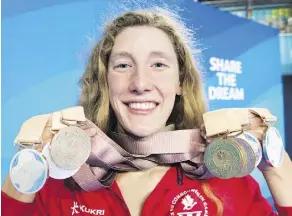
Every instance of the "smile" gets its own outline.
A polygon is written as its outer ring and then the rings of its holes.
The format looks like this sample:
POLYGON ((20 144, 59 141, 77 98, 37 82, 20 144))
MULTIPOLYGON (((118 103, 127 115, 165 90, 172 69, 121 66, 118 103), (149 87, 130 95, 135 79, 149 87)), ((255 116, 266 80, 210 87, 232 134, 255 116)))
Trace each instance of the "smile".
POLYGON ((128 102, 130 103, 126 103, 130 112, 134 114, 141 114, 146 115, 151 113, 158 105, 158 103, 154 102, 128 102))
POLYGON ((146 110, 155 108, 157 105, 156 103, 152 102, 142 102, 144 103, 139 102, 135 102, 133 103, 129 103, 128 106, 133 109, 139 109, 146 110))

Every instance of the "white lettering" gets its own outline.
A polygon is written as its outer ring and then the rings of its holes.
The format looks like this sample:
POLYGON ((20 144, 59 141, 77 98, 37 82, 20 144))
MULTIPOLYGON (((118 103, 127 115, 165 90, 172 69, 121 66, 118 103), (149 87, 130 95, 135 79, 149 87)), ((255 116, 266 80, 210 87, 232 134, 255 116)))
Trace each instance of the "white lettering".
POLYGON ((96 215, 105 215, 105 210, 94 210, 96 211, 96 215))
POLYGON ((209 100, 244 100, 244 89, 242 88, 225 87, 221 87, 209 86, 208 89, 208 96, 209 100))
POLYGON ((236 75, 237 74, 228 74, 227 78, 226 79, 227 84, 225 84, 232 87, 236 87, 237 86, 236 75))
POLYGON ((224 84, 224 77, 225 73, 217 72, 216 75, 218 78, 218 84, 221 86, 225 85, 224 84))
POLYGON ((84 205, 78 205, 78 203, 76 202, 72 203, 75 205, 72 207, 71 206, 72 211, 72 215, 80 213, 76 210, 76 209, 80 208, 78 209, 82 212, 88 213, 92 215, 105 215, 105 210, 92 209, 88 208, 84 205))
POLYGON ((224 59, 213 57, 211 57, 209 61, 210 65, 211 65, 210 70, 215 72, 216 71, 232 73, 241 74, 242 72, 242 62, 233 60, 224 59))
POLYGON ((218 84, 221 86, 227 86, 236 87, 237 84, 236 79, 236 74, 228 74, 221 72, 217 72, 216 75, 218 78, 218 84))
POLYGON ((174 206, 177 202, 177 197, 175 197, 172 202, 172 203, 174 206))

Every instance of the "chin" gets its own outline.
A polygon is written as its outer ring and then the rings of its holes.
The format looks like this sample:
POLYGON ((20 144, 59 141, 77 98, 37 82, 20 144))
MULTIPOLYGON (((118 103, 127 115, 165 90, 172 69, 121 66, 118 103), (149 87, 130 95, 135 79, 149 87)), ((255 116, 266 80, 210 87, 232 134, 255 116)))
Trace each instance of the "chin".
POLYGON ((140 128, 137 127, 133 130, 128 130, 129 133, 135 136, 140 137, 146 137, 151 135, 159 131, 160 129, 160 128, 159 126, 156 130, 153 126, 149 128, 144 127, 140 128))

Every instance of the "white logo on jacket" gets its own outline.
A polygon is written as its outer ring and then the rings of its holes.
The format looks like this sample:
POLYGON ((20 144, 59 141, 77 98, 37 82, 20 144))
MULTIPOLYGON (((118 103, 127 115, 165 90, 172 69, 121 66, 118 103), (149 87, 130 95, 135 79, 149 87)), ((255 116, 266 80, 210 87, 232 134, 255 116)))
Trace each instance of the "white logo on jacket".
POLYGON ((87 207, 84 205, 80 205, 76 202, 74 200, 73 205, 71 208, 72 210, 72 215, 78 214, 82 212, 83 213, 87 213, 91 215, 105 215, 105 210, 93 209, 91 209, 87 207))
POLYGON ((189 195, 186 195, 184 199, 183 198, 182 203, 184 206, 183 210, 190 210, 198 203, 196 202, 195 202, 193 198, 189 195))
POLYGON ((191 189, 182 192, 176 195, 173 199, 171 204, 170 213, 171 216, 208 216, 208 205, 205 199, 200 193, 197 189, 191 189), (180 209, 178 205, 176 209, 175 210, 176 205, 180 202, 183 206, 183 209, 181 206, 180 209))

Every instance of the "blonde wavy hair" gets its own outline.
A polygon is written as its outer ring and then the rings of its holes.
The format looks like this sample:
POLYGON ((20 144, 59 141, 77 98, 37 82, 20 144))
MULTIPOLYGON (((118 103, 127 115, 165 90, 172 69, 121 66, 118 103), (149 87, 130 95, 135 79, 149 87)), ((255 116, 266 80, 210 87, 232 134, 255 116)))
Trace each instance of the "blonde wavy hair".
MULTIPOLYGON (((79 104, 83 106, 86 114, 87 118, 94 122, 98 127, 106 133, 116 125, 117 120, 111 108, 109 100, 109 94, 107 80, 107 71, 109 58, 117 35, 126 28, 138 26, 146 26, 158 28, 168 35, 172 43, 176 53, 179 65, 179 77, 182 90, 182 96, 176 96, 176 98, 173 110, 168 120, 167 124, 175 124, 176 129, 186 129, 199 128, 203 122, 202 115, 207 110, 200 74, 192 53, 193 49, 193 44, 192 33, 179 18, 175 13, 159 8, 153 8, 128 12, 124 13, 116 18, 106 25, 100 40, 94 48, 91 55, 85 72, 80 82, 82 90, 80 98, 79 104)), ((202 189, 209 198, 217 204, 217 215, 222 215, 223 209, 220 199, 216 197, 207 183, 203 182, 202 189)))

